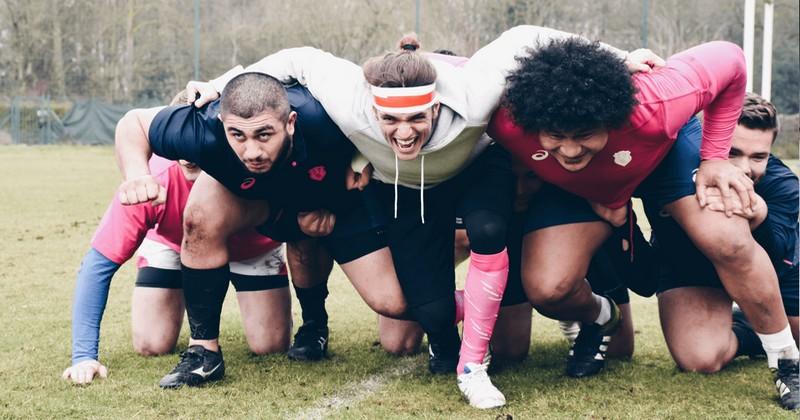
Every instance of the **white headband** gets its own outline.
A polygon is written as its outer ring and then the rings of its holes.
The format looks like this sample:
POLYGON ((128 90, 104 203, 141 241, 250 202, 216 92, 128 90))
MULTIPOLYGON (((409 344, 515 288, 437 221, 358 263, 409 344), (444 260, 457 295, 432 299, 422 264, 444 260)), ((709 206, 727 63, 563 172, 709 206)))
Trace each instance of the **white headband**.
POLYGON ((381 87, 371 86, 374 106, 380 111, 384 112, 399 113, 411 113, 425 110, 432 106, 436 101, 437 97, 434 83, 428 85, 411 87, 381 87))

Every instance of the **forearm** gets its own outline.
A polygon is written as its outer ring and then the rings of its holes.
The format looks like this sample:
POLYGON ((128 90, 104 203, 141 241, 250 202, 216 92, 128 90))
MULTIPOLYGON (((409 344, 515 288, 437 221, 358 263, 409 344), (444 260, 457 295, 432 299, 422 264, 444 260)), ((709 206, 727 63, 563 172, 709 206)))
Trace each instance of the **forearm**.
POLYGON ((86 255, 82 263, 77 279, 73 305, 72 322, 72 365, 85 360, 98 360, 98 354, 100 325, 107 300, 111 279, 120 266, 110 260, 92 248, 86 255))
POLYGON ((128 112, 117 124, 115 135, 115 152, 118 164, 124 179, 129 180, 144 175, 150 174, 148 163, 152 153, 148 137, 149 124, 162 107, 147 109, 135 109, 128 112))
POLYGON ((698 106, 693 113, 704 111, 703 136, 700 153, 702 160, 724 160, 728 157, 732 136, 740 115, 746 86, 746 70, 743 52, 737 45, 728 42, 716 41, 700 45, 673 56, 695 69, 695 72, 684 72, 686 79, 698 88, 698 106))
POLYGON ((768 215, 768 207, 764 200, 758 195, 756 195, 758 201, 752 216, 749 220, 750 230, 755 231, 766 219, 768 215))

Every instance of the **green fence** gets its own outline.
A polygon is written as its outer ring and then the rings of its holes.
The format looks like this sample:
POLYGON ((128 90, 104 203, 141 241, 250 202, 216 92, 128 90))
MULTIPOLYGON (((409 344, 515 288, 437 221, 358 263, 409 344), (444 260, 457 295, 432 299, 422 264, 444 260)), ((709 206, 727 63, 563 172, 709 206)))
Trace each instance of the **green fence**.
POLYGON ((68 143, 91 144, 113 144, 114 130, 118 120, 134 105, 112 105, 96 99, 70 101, 66 100, 59 101, 46 97, 17 96, 9 98, 0 98, 0 143, 13 144, 47 144, 68 143))

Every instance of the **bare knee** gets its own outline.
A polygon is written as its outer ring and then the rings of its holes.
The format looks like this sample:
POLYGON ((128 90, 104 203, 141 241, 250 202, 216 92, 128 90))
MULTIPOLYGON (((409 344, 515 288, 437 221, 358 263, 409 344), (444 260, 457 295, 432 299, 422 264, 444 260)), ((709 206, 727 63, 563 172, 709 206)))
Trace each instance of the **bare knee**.
POLYGON ((568 276, 561 275, 558 281, 546 280, 544 277, 532 279, 525 283, 534 285, 528 294, 531 304, 538 309, 552 307, 565 300, 573 293, 575 281, 568 276))
POLYGON ((417 354, 419 351, 421 339, 413 335, 408 335, 406 336, 382 336, 380 340, 381 347, 390 354, 396 356, 405 356, 417 354))
POLYGON ((725 359, 724 352, 720 350, 708 349, 700 349, 687 354, 676 355, 675 360, 679 368, 684 371, 710 374, 718 372, 730 361, 725 359))
POLYGON ((402 301, 383 300, 379 302, 371 302, 369 306, 378 314, 393 319, 402 319, 407 313, 407 305, 402 301))
POLYGON ((173 351, 175 346, 175 342, 167 340, 157 340, 152 338, 140 337, 134 337, 133 342, 134 351, 142 356, 148 357, 161 355, 169 353, 173 351))
POLYGON ((256 355, 262 355, 287 352, 290 344, 290 340, 288 334, 283 337, 277 337, 273 339, 269 339, 255 342, 256 341, 249 341, 248 345, 251 352, 256 355))

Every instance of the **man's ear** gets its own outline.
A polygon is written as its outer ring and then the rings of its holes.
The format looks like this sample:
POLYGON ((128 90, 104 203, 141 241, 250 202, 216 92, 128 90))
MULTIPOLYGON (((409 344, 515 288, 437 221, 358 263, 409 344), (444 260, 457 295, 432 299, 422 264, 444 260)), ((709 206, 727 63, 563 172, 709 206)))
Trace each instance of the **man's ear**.
POLYGON ((290 111, 286 124, 286 130, 288 134, 290 136, 294 134, 295 128, 295 124, 297 117, 297 113, 294 111, 290 111))
POLYGON ((432 119, 435 120, 438 116, 440 109, 440 104, 441 103, 437 102, 433 104, 432 109, 433 113, 432 115, 432 119))

